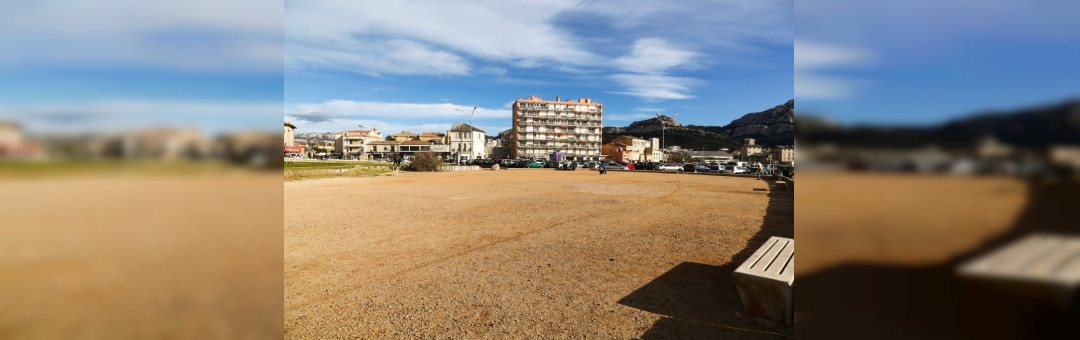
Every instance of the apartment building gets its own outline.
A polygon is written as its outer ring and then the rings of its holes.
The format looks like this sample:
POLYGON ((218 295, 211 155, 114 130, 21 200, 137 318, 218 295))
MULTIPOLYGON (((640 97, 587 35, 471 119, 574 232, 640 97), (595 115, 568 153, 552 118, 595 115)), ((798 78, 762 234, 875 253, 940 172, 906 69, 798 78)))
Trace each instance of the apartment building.
POLYGON ((511 157, 516 158, 545 159, 551 154, 558 152, 566 155, 566 159, 575 160, 599 160, 601 156, 602 104, 594 102, 588 98, 580 98, 575 102, 568 99, 564 102, 557 96, 554 101, 546 101, 534 95, 524 99, 518 98, 512 108, 511 157))
POLYGON ((335 137, 335 153, 343 154, 343 158, 359 158, 365 151, 364 145, 377 141, 382 140, 381 134, 377 129, 373 128, 370 130, 357 130, 345 131, 335 137))

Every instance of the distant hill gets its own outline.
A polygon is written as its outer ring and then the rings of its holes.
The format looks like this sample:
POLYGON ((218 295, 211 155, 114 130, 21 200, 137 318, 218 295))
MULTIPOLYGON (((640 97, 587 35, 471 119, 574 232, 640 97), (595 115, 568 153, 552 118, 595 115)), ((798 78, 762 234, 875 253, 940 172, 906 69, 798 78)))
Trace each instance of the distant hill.
POLYGON ((1063 103, 1007 112, 994 112, 982 113, 932 126, 889 127, 885 126, 862 126, 846 127, 829 124, 819 124, 817 119, 806 115, 808 125, 800 117, 799 130, 800 139, 809 143, 830 143, 842 146, 904 148, 919 147, 934 144, 947 148, 968 146, 987 136, 993 136, 1002 143, 1031 148, 1040 148, 1055 144, 1080 144, 1080 100, 1072 100, 1063 103))
POLYGON ((627 135, 645 139, 666 137, 665 145, 677 145, 685 149, 704 150, 716 150, 720 148, 739 149, 744 138, 755 138, 755 144, 768 146, 781 145, 794 145, 794 101, 790 100, 786 103, 765 111, 749 113, 724 126, 716 126, 680 125, 673 117, 665 116, 634 122, 626 127, 603 127, 603 139, 605 144, 620 136, 627 135), (661 120, 666 126, 666 132, 662 130, 661 120))
POLYGON ((724 137, 741 143, 746 138, 755 138, 755 144, 770 146, 781 145, 793 145, 795 128, 794 117, 794 99, 765 111, 749 113, 722 127, 706 126, 688 126, 711 132, 717 133, 724 137))
POLYGON ((603 143, 609 143, 617 137, 626 135, 646 139, 655 138, 662 139, 664 147, 677 145, 684 149, 703 150, 717 150, 721 148, 727 148, 735 151, 741 144, 731 140, 717 133, 708 131, 695 127, 683 126, 669 116, 660 116, 663 118, 654 118, 642 121, 633 122, 628 127, 603 127, 603 143), (666 132, 661 124, 662 119, 666 127, 666 132))

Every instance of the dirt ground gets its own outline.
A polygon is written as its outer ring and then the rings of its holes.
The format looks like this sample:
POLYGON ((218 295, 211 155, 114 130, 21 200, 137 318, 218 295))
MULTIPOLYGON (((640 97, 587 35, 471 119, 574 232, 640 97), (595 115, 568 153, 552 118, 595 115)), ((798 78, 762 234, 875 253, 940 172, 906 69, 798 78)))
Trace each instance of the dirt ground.
POLYGON ((243 173, 209 173, 190 175, 80 175, 0 181, 0 204, 4 218, 0 228, 0 339, 266 339, 282 337, 281 211, 281 173, 243 173))
POLYGON ((285 337, 298 339, 387 338, 713 338, 754 339, 791 337, 790 329, 757 323, 744 315, 730 272, 770 236, 793 237, 793 200, 790 191, 774 191, 767 181, 737 177, 618 172, 602 175, 584 170, 570 172, 547 169, 513 169, 498 171, 408 173, 372 178, 335 178, 284 183, 285 283, 285 337))
POLYGON ((1032 233, 1077 234, 1076 208, 1080 198, 1080 182, 1064 180, 1027 180, 1010 177, 802 172, 797 180, 796 236, 801 250, 796 265, 796 327, 799 339, 898 339, 1077 338, 1076 318, 1062 322, 1062 313, 1045 308, 1021 293, 1007 289, 984 290, 956 273, 958 266, 1032 233))

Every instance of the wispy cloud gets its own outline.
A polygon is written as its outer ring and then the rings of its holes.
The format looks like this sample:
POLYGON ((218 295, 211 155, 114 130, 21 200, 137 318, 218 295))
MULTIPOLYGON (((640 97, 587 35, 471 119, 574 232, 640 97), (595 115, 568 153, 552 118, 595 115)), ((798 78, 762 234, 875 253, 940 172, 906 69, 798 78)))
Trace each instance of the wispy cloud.
POLYGON ((281 107, 280 102, 183 101, 161 101, 134 99, 114 99, 72 104, 37 104, 25 106, 0 108, 0 119, 9 119, 19 121, 31 132, 67 133, 72 132, 105 132, 164 126, 183 126, 194 127, 209 132, 216 132, 247 129, 258 129, 272 131, 278 129, 277 117, 281 107))
MULTIPOLYGON (((287 4, 286 59, 291 60, 289 67, 325 67, 323 55, 341 51, 341 46, 349 46, 348 52, 362 55, 368 62, 350 62, 348 70, 364 74, 380 74, 386 72, 398 74, 462 74, 472 71, 458 63, 454 72, 437 72, 438 68, 421 63, 422 59, 411 59, 412 54, 387 53, 385 48, 364 43, 373 40, 406 40, 415 45, 410 48, 415 50, 501 62, 522 67, 533 67, 552 64, 595 64, 599 59, 584 48, 575 36, 551 23, 551 18, 562 11, 572 7, 572 1, 493 2, 485 3, 453 1, 426 2, 364 1, 315 1, 287 4), (398 65, 388 71, 379 66, 398 65)), ((482 69, 486 71, 498 71, 494 69, 482 69)))
POLYGON ((443 51, 433 49, 426 45, 414 41, 398 39, 386 41, 376 40, 361 41, 352 39, 339 43, 316 44, 308 43, 291 44, 286 48, 285 67, 297 69, 307 68, 340 70, 373 76, 385 74, 402 75, 464 75, 470 72, 469 63, 460 56, 443 51))
POLYGON ((644 74, 617 74, 609 77, 627 89, 626 91, 619 91, 614 93, 629 95, 639 97, 650 101, 654 101, 670 99, 683 99, 694 98, 694 96, 689 94, 691 86, 699 85, 705 83, 701 80, 692 78, 644 74))
MULTIPOLYGON (((315 121, 304 119, 307 114, 313 112, 319 112, 321 116, 331 115, 342 118, 383 117, 405 120, 412 119, 467 119, 467 114, 473 112, 473 106, 458 105, 451 103, 410 103, 376 102, 341 100, 333 100, 322 103, 303 103, 290 105, 286 110, 285 115, 309 122, 315 121), (457 110, 465 111, 465 115, 457 110)), ((512 115, 511 110, 499 108, 477 108, 474 119, 496 118, 507 119, 512 115)))
POLYGON ((603 117, 605 121, 639 121, 655 117, 653 114, 641 113, 630 113, 628 114, 604 114, 603 117))
POLYGON ((666 40, 658 38, 643 38, 637 40, 629 54, 617 58, 613 61, 613 65, 622 70, 631 72, 657 74, 661 73, 673 68, 686 68, 692 66, 691 62, 696 57, 697 53, 676 48, 672 46, 666 40))
POLYGON ((795 73, 794 84, 796 97, 810 99, 833 99, 849 97, 855 93, 859 87, 867 85, 865 81, 847 76, 836 75, 835 71, 868 65, 874 62, 874 56, 867 51, 854 48, 824 44, 802 40, 795 40, 795 73))
POLYGON ((697 55, 696 53, 675 48, 671 46, 665 40, 656 38, 645 38, 637 40, 630 53, 614 60, 613 63, 617 68, 634 73, 628 74, 616 74, 609 77, 628 90, 613 93, 629 95, 638 97, 651 101, 670 99, 685 99, 695 97, 689 94, 691 86, 703 84, 703 82, 694 78, 665 76, 664 73, 673 68, 690 68, 693 60, 697 55))
POLYGON ((89 1, 4 2, 0 7, 0 40, 5 41, 4 53, 0 53, 0 68, 16 68, 29 66, 68 67, 153 68, 171 70, 205 72, 280 72, 282 65, 282 48, 281 37, 283 13, 281 9, 268 11, 261 2, 253 0, 134 1, 130 0, 89 1))

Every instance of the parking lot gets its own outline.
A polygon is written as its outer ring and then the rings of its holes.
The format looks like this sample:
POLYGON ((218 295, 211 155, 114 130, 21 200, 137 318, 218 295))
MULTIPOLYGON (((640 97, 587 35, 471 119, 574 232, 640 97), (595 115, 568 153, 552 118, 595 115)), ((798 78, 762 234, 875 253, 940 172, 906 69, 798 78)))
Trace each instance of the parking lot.
POLYGON ((602 176, 593 171, 560 171, 552 169, 512 169, 431 173, 402 173, 372 178, 333 178, 285 183, 285 329, 287 338, 478 338, 532 337, 537 338, 661 338, 665 337, 786 338, 792 333, 747 320, 731 279, 731 271, 769 236, 793 237, 792 193, 772 190, 770 182, 747 177, 615 172, 602 176))

